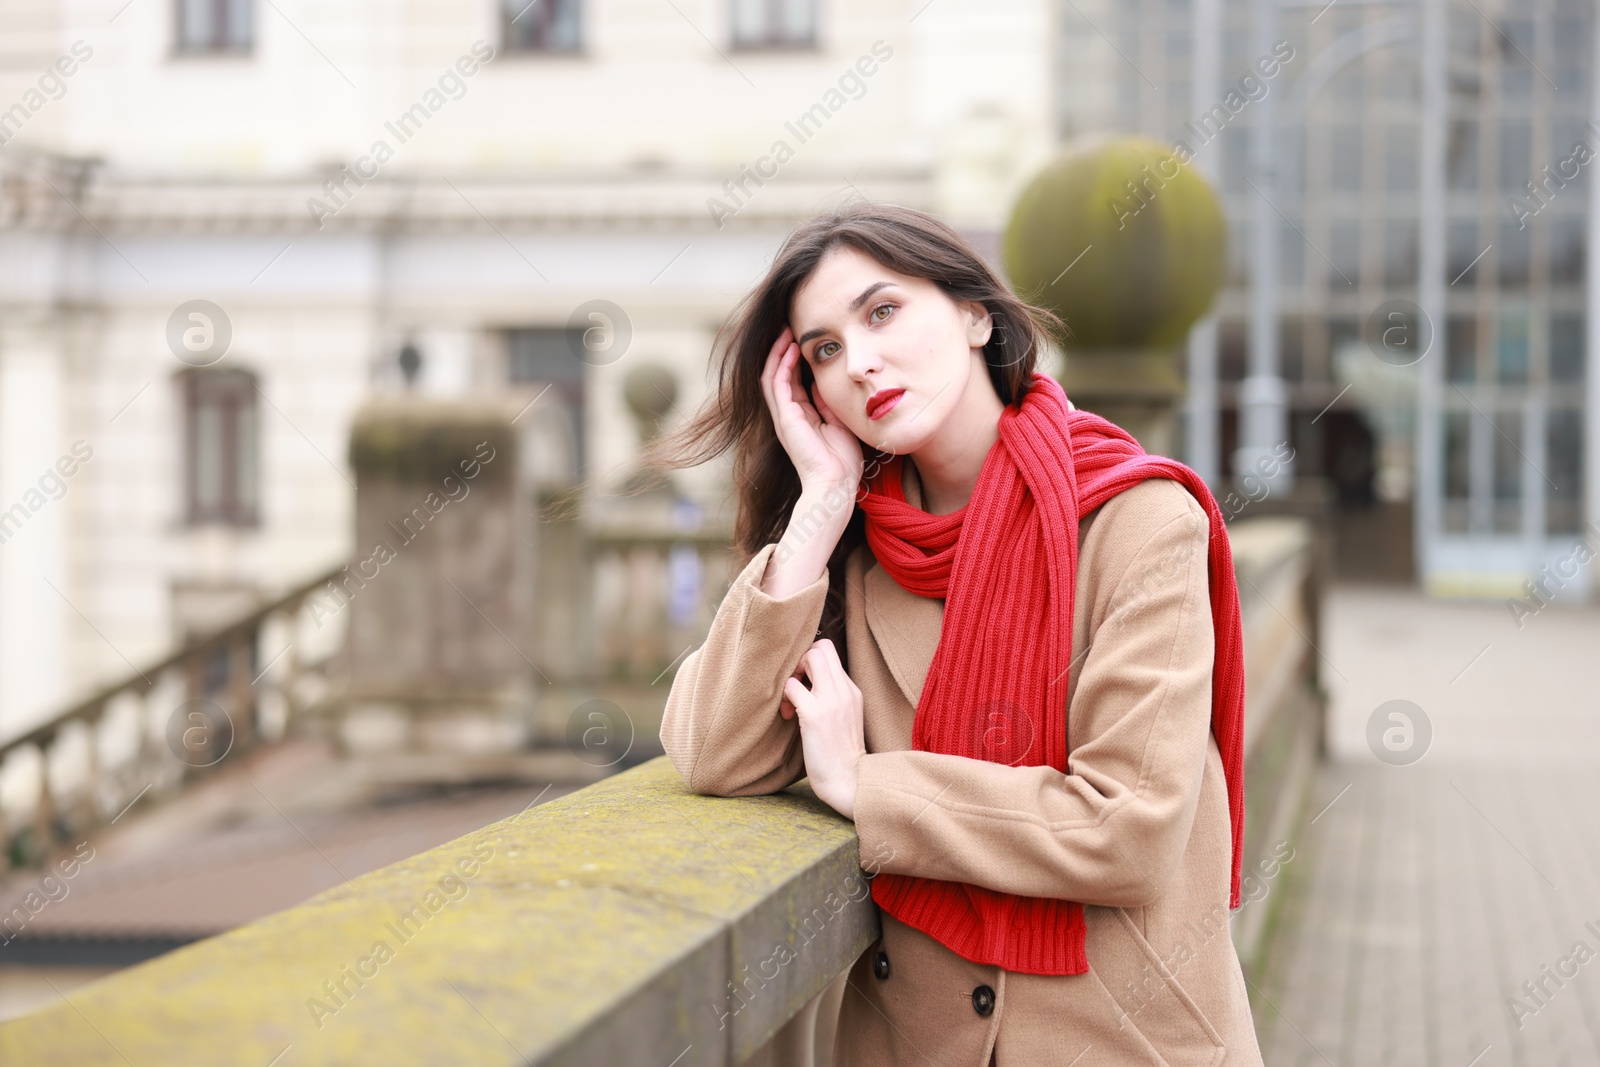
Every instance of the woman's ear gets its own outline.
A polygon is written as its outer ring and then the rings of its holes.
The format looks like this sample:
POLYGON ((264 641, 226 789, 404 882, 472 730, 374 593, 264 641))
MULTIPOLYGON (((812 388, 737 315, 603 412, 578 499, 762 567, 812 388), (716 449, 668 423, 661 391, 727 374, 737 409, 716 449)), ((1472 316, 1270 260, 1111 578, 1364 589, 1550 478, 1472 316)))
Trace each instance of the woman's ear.
POLYGON ((978 302, 967 302, 962 305, 965 316, 968 347, 981 348, 987 344, 992 334, 993 328, 992 315, 984 305, 978 302))

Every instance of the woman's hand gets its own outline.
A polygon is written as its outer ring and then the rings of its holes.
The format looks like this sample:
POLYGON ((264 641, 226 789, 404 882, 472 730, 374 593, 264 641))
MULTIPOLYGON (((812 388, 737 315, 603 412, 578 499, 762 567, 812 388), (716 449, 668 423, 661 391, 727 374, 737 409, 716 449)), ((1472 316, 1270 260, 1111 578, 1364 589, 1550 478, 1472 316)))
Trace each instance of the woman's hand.
POLYGON ((837 486, 847 489, 853 498, 862 476, 864 462, 861 441, 840 421, 817 390, 814 406, 801 382, 799 366, 802 357, 790 327, 786 326, 771 348, 760 380, 777 436, 799 475, 803 491, 810 490, 820 493, 837 486))
POLYGON ((853 820, 858 761, 865 753, 862 693, 844 669, 832 640, 818 639, 802 657, 794 675, 785 682, 779 711, 785 719, 798 716, 807 777, 815 794, 846 818, 853 820), (810 681, 810 689, 799 679, 802 674, 810 681))

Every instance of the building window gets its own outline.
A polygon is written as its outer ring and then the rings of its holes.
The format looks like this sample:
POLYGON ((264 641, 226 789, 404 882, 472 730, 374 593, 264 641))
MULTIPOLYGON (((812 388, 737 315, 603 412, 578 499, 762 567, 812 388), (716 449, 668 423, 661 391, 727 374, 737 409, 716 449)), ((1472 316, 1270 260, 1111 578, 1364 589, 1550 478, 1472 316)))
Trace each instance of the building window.
POLYGON ((259 420, 254 376, 241 370, 205 370, 190 371, 182 380, 185 417, 185 481, 186 517, 189 524, 212 523, 255 525, 259 517, 259 420))
POLYGON ((1227 224, 1229 233, 1227 250, 1228 268, 1228 284, 1243 286, 1250 284, 1250 266, 1251 230, 1248 220, 1240 219, 1230 219, 1227 224))
POLYGON ((1533 70, 1530 59, 1535 50, 1533 20, 1524 18, 1508 20, 1496 27, 1496 35, 1499 39, 1502 82, 1502 96, 1511 99, 1522 99, 1530 96, 1533 83, 1533 70))
POLYGON ((1361 323, 1357 319, 1341 317, 1330 317, 1327 321, 1327 341, 1328 361, 1338 374, 1345 373, 1340 369, 1348 360, 1365 358, 1367 347, 1362 340, 1361 323))
POLYGON ((1417 284, 1418 268, 1418 223, 1410 218, 1391 219, 1384 235, 1384 278, 1385 284, 1393 286, 1408 286, 1417 284))
POLYGON ((1358 221, 1335 221, 1330 224, 1328 254, 1330 270, 1328 285, 1330 290, 1349 289, 1357 288, 1360 272, 1360 225, 1358 221))
POLYGON ((1468 411, 1446 411, 1444 417, 1445 427, 1445 461, 1442 472, 1444 477, 1443 496, 1449 501, 1460 501, 1462 505, 1459 510, 1460 524, 1452 528, 1452 532, 1466 532, 1466 502, 1471 497, 1470 455, 1471 426, 1468 411))
POLYGON ((1406 193, 1418 190, 1418 130, 1410 125, 1389 127, 1385 132, 1385 171, 1386 187, 1388 191, 1406 193))
POLYGON ((1583 315, 1560 314, 1551 316, 1549 326, 1549 378, 1551 382, 1560 385, 1577 385, 1584 381, 1584 339, 1585 321, 1583 315))
POLYGON ((1516 312, 1503 312, 1497 324, 1496 357, 1497 380, 1500 384, 1513 385, 1525 385, 1529 379, 1530 351, 1530 324, 1527 315, 1516 312))
POLYGON ((1447 320, 1446 347, 1446 378, 1453 383, 1470 383, 1475 381, 1477 373, 1477 320, 1469 316, 1450 316, 1447 320))
POLYGON ((1553 220, 1550 232, 1550 279, 1553 284, 1577 286, 1583 284, 1585 272, 1585 240, 1584 227, 1585 221, 1582 217, 1562 216, 1553 220))
POLYGON ((1532 129, 1529 121, 1518 119, 1502 120, 1500 132, 1498 179, 1500 191, 1510 193, 1522 193, 1531 176, 1532 129))
POLYGON ((1365 63, 1358 61, 1352 63, 1343 71, 1332 79, 1328 91, 1332 98, 1353 106, 1349 109, 1354 112, 1359 112, 1365 86, 1365 63))
POLYGON ((1219 380, 1230 382, 1239 382, 1247 375, 1248 348, 1247 323, 1242 320, 1230 318, 1219 320, 1218 362, 1219 380))
MULTIPOLYGON (((556 450, 566 457, 554 466, 567 470, 573 478, 583 469, 587 461, 585 450, 586 424, 585 416, 586 358, 585 331, 576 327, 547 327, 543 328, 515 328, 505 331, 507 359, 507 380, 514 387, 524 387, 532 394, 543 396, 528 417, 535 422, 546 421, 548 432, 563 441, 556 450)), ((546 457, 536 442, 530 462, 537 469, 544 468, 546 457)))
POLYGON ((1476 281, 1478 269, 1485 249, 1479 246, 1477 222, 1472 219, 1452 219, 1447 228, 1447 272, 1449 285, 1463 284, 1465 288, 1470 288, 1476 281))
POLYGON ((176 50, 182 53, 204 53, 249 52, 253 45, 253 0, 176 0, 176 50))
POLYGON ((1223 188, 1228 192, 1243 193, 1249 191, 1246 180, 1251 168, 1249 155, 1251 130, 1231 124, 1221 130, 1221 167, 1223 188))
POLYGON ((1336 192, 1360 192, 1362 184, 1362 130, 1358 127, 1336 127, 1330 130, 1330 147, 1329 188, 1336 192))
MULTIPOLYGON (((1190 82, 1183 78, 1172 78, 1166 82, 1165 90, 1166 112, 1169 119, 1168 126, 1176 126, 1179 120, 1185 118, 1192 109, 1192 90, 1190 82)), ((1186 131, 1181 131, 1172 139, 1176 140, 1182 137, 1193 137, 1186 131)))
POLYGON ((810 47, 815 44, 816 0, 731 0, 732 43, 738 48, 765 48, 810 47))
POLYGON ((1526 289, 1529 283, 1531 250, 1531 231, 1521 226, 1516 220, 1502 218, 1500 226, 1500 239, 1494 254, 1498 257, 1498 280, 1501 287, 1509 289, 1526 289))
POLYGON ((1550 534, 1576 534, 1582 532, 1582 497, 1584 445, 1583 411, 1564 407, 1548 414, 1546 450, 1549 477, 1556 487, 1546 495, 1546 528, 1550 534))
POLYGON ((1307 380, 1305 362, 1304 328, 1301 318, 1292 316, 1282 316, 1279 323, 1279 356, 1282 376, 1288 383, 1307 380))
POLYGON ((1285 219, 1279 227, 1279 239, 1280 243, 1279 264, 1280 279, 1285 287, 1297 289, 1304 285, 1305 242, 1302 229, 1285 219))
POLYGON ((543 328, 515 328, 507 331, 508 377, 512 382, 582 382, 586 365, 580 353, 584 351, 581 330, 558 327, 543 328))
POLYGON ((1518 444, 1524 440, 1522 411, 1503 407, 1491 411, 1492 423, 1488 431, 1494 434, 1491 472, 1493 492, 1492 517, 1492 533, 1514 534, 1520 529, 1524 478, 1526 464, 1524 449, 1518 444))
POLYGON ((574 53, 580 51, 580 0, 501 0, 502 39, 505 49, 513 52, 574 53))
POLYGON ((1478 186, 1479 124, 1473 119, 1457 119, 1451 122, 1447 148, 1447 184, 1450 189, 1472 191, 1478 186))

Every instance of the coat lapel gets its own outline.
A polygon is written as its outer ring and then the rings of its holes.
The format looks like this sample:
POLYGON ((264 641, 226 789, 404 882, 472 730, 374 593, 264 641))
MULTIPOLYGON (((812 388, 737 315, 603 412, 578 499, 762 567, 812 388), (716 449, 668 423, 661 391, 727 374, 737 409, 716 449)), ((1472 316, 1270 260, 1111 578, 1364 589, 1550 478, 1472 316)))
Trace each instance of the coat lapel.
POLYGON ((863 580, 865 614, 869 628, 887 666, 912 708, 916 707, 936 650, 942 627, 944 601, 914 594, 901 587, 876 560, 866 571, 863 580))
MULTIPOLYGON (((889 670, 913 709, 917 706, 941 634, 945 600, 920 596, 903 588, 875 559, 862 578, 865 614, 869 628, 889 670)), ((908 458, 904 463, 902 484, 907 500, 913 506, 921 508, 920 483, 908 458)))

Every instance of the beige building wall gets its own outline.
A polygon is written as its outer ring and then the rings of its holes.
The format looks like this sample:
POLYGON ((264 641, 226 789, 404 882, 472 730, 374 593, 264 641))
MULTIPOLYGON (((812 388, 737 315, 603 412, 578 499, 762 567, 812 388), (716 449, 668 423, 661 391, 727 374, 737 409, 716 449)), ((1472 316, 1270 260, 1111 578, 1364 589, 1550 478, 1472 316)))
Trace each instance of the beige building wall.
MULTIPOLYGON (((101 683, 165 653, 180 630, 220 618, 349 557, 353 492, 345 452, 351 415, 368 394, 403 387, 395 355, 409 337, 425 356, 418 389, 441 395, 488 392, 525 404, 538 390, 507 380, 505 328, 563 326, 578 305, 601 298, 625 309, 634 337, 622 359, 586 371, 584 475, 602 484, 629 461, 639 441, 620 394, 624 374, 640 360, 660 361, 679 375, 679 408, 691 412, 706 396, 710 338, 797 219, 859 194, 935 209, 992 252, 1012 196, 1052 148, 1050 10, 1043 0, 820 3, 817 48, 767 52, 732 47, 726 2, 625 0, 583 4, 584 52, 576 56, 512 54, 499 38, 496 7, 486 0, 344 7, 293 0, 257 5, 251 54, 195 58, 173 54, 173 3, 19 0, 0 11, 0 109, 13 109, 0 125, 0 265, 0 508, 10 507, 75 440, 94 448, 61 500, 48 502, 0 552, 0 737, 12 734, 101 683), (165 324, 178 305, 200 298, 223 307, 234 334, 221 363, 258 374, 262 521, 258 527, 186 526, 182 510, 183 408, 165 324), (769 178, 720 215, 713 203, 762 159, 769 178), (334 195, 325 182, 358 163, 367 179, 334 195), (390 126, 421 104, 407 138, 390 126), (809 111, 815 116, 803 142, 790 127, 809 111), (775 164, 780 139, 793 155, 775 164)), ((710 507, 726 490, 724 471, 711 464, 683 480, 710 507)))

